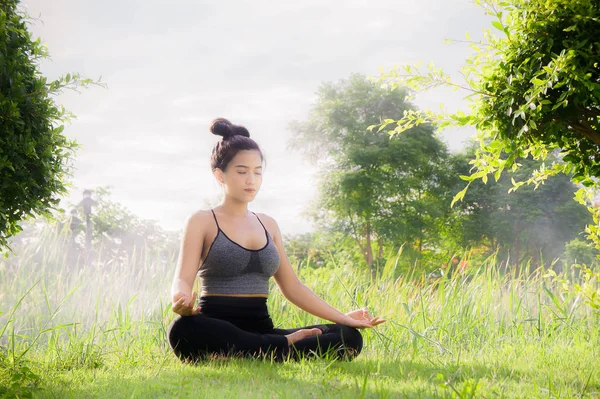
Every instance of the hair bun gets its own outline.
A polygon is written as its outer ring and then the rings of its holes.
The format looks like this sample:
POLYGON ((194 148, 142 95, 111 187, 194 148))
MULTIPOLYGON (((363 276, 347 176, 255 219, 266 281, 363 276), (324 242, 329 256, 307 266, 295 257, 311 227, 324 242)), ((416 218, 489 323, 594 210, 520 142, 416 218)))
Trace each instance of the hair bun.
POLYGON ((231 136, 239 135, 247 137, 250 137, 249 131, 244 127, 243 126, 233 125, 231 128, 231 136))
POLYGON ((234 125, 228 120, 224 118, 218 118, 213 120, 210 126, 210 130, 213 134, 218 135, 223 137, 223 139, 227 139, 237 135, 245 136, 246 137, 250 137, 249 131, 243 126, 234 125))
POLYGON ((232 133, 231 129, 232 125, 227 119, 222 118, 218 118, 213 120, 210 126, 210 130, 213 134, 221 136, 224 138, 231 137, 232 133))

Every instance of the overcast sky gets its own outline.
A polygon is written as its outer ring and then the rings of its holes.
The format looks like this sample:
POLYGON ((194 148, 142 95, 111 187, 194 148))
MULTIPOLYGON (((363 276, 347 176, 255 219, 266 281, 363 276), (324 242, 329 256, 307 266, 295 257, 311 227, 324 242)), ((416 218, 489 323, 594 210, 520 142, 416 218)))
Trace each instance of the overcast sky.
MULTIPOLYGON (((456 73, 470 51, 464 44, 444 44, 445 39, 464 39, 467 30, 475 38, 487 24, 483 11, 469 0, 271 1, 125 0, 23 0, 22 4, 30 15, 40 19, 31 29, 47 46, 52 58, 42 64, 42 72, 52 79, 69 72, 78 72, 90 78, 102 77, 109 89, 93 88, 79 94, 68 92, 56 99, 78 117, 64 130, 68 136, 76 139, 83 147, 76 155, 73 201, 80 198, 81 189, 109 185, 113 187, 114 198, 141 217, 159 221, 164 228, 179 230, 188 215, 218 197, 220 191, 209 168, 210 151, 218 138, 207 131, 210 121, 217 117, 225 117, 236 123, 245 125, 263 150, 268 161, 262 188, 249 209, 269 214, 277 220, 285 235, 313 230, 311 223, 301 217, 301 212, 315 195, 314 170, 305 158, 286 150, 289 121, 306 119, 320 83, 347 78, 353 71, 375 77, 381 66, 433 61, 450 73, 456 73)), ((417 106, 436 107, 442 102, 450 108, 463 107, 462 94, 444 90, 417 98, 417 106)), ((459 149, 470 131, 457 131, 442 135, 451 150, 459 149)))

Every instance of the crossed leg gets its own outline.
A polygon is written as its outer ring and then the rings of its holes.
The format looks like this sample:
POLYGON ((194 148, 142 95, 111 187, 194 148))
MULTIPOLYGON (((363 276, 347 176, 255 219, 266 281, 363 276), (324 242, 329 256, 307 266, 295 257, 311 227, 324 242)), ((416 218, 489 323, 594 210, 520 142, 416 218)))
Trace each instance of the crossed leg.
POLYGON ((235 355, 272 358, 276 360, 289 359, 298 359, 304 357, 326 357, 332 355, 336 358, 350 360, 361 352, 363 343, 361 333, 354 328, 338 324, 325 324, 289 329, 273 329, 264 333, 246 331, 227 321, 209 317, 201 314, 175 318, 168 328, 168 336, 169 342, 176 355, 183 361, 198 361, 213 354, 222 355, 235 355), (309 336, 296 341, 290 347, 286 336, 302 330, 315 329, 321 330, 322 334, 309 336))

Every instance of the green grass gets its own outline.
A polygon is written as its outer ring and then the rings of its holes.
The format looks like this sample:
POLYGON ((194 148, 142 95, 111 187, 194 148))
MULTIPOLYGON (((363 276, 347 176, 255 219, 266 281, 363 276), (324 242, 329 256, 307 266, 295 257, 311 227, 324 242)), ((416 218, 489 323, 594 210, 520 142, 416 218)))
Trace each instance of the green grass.
MULTIPOLYGON (((173 256, 160 262, 150 254, 143 259, 106 259, 87 266, 69 263, 60 237, 46 237, 39 243, 21 248, 18 256, 0 263, 0 346, 0 397, 79 398, 265 397, 282 398, 310 397, 421 398, 522 398, 598 398, 600 394, 600 314, 578 292, 545 275, 543 268, 530 274, 506 274, 497 269, 494 257, 470 269, 468 274, 433 280, 396 277, 393 258, 373 282, 367 273, 347 265, 330 264, 321 269, 303 268, 300 273, 301 281, 343 312, 366 304, 374 314, 385 316, 389 321, 374 330, 364 331, 365 349, 353 362, 319 360, 279 363, 257 360, 216 359, 196 365, 180 364, 167 345, 165 331, 171 317, 168 292, 174 268, 173 256)), ((268 305, 276 326, 293 327, 323 322, 289 304, 274 287, 268 305)), ((586 283, 596 290, 597 280, 586 283)))

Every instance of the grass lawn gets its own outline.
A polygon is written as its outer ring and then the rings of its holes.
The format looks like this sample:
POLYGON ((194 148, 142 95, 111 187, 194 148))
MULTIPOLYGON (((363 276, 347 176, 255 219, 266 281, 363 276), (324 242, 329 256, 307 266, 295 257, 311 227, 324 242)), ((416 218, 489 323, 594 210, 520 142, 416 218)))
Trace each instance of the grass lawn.
MULTIPOLYGON (((140 269, 126 264, 76 270, 51 262, 32 271, 32 267, 13 268, 0 264, 0 329, 0 397, 69 398, 307 398, 405 398, 600 398, 600 314, 586 293, 598 292, 598 281, 574 278, 564 282, 543 270, 521 275, 498 270, 492 259, 463 274, 434 279, 401 277, 389 264, 373 281, 366 272, 334 264, 319 268, 305 268, 299 278, 325 300, 344 312, 367 305, 372 314, 384 316, 389 321, 373 330, 363 330, 364 350, 353 362, 318 360, 277 363, 262 360, 216 359, 193 365, 180 363, 167 345, 166 327, 172 318, 168 295, 170 264, 159 270, 150 265, 140 269), (575 280, 581 289, 573 289, 575 280)), ((295 327, 323 322, 292 305, 273 287, 267 304, 276 327, 295 327)))
POLYGON ((304 397, 335 398, 361 397, 372 398, 462 398, 466 397, 551 398, 600 397, 600 379, 598 368, 598 347, 593 343, 519 339, 487 343, 476 351, 465 348, 454 353, 438 353, 422 349, 415 353, 409 349, 402 355, 390 356, 366 352, 352 362, 318 360, 280 363, 256 360, 213 360, 195 365, 180 364, 169 351, 119 361, 118 355, 98 368, 80 367, 62 370, 38 368, 42 377, 39 390, 35 391, 34 397, 47 398, 185 398, 211 397, 298 398, 304 397))

